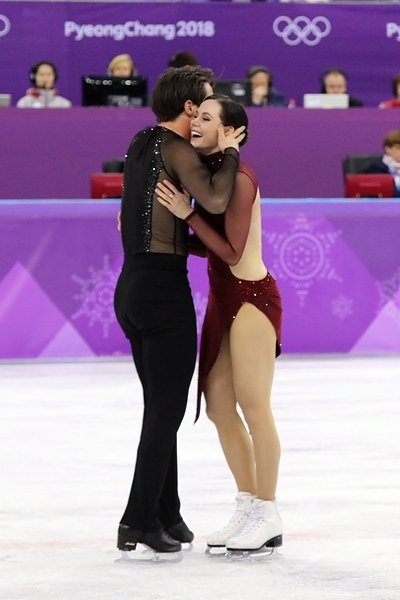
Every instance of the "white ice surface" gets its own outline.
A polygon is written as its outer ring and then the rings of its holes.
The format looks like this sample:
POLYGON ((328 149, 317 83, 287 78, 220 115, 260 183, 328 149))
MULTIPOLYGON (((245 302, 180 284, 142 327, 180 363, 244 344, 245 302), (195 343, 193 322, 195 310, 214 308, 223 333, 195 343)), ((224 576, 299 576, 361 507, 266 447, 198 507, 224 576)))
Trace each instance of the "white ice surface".
POLYGON ((278 559, 233 564, 222 557, 210 558, 205 555, 205 536, 229 517, 235 491, 213 428, 205 416, 193 427, 194 388, 179 439, 182 514, 196 535, 193 551, 185 551, 182 561, 175 564, 121 563, 115 545, 117 528, 130 487, 142 412, 141 389, 132 365, 128 361, 33 364, 0 364, 0 600, 70 599, 75 600, 111 599, 116 600, 269 600, 398 600, 400 591, 400 358, 291 357, 278 359, 272 402, 283 446, 278 501, 284 524, 284 546, 278 559))

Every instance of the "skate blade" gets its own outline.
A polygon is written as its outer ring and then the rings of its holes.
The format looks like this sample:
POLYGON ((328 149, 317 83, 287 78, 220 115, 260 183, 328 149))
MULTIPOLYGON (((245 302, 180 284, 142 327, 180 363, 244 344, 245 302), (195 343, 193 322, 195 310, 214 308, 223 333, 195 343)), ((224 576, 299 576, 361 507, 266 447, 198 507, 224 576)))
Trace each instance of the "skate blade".
POLYGON ((269 560, 277 558, 282 555, 278 552, 278 548, 274 547, 268 547, 264 546, 257 550, 228 550, 226 553, 226 559, 232 561, 256 561, 265 559, 269 560))
POLYGON ((121 557, 115 562, 132 563, 162 563, 166 562, 173 563, 181 562, 183 559, 183 555, 182 551, 165 553, 157 552, 150 548, 144 545, 140 546, 144 549, 141 551, 120 551, 121 557))
POLYGON ((226 547, 224 546, 219 546, 221 547, 215 546, 207 546, 207 550, 206 548, 205 553, 209 558, 224 557, 226 554, 226 547))

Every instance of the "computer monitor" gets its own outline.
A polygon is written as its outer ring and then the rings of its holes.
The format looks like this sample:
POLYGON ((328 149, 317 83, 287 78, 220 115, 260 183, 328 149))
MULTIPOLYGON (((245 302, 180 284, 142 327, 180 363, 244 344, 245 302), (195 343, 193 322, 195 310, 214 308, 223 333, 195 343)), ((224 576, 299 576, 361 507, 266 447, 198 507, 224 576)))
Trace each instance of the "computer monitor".
POLYGON ((147 79, 140 76, 135 76, 127 78, 108 76, 87 75, 81 78, 82 84, 82 102, 83 106, 106 106, 129 107, 139 107, 146 106, 147 100, 147 79))
POLYGON ((316 109, 314 108, 323 109, 340 109, 349 108, 349 94, 330 94, 320 93, 314 94, 308 93, 310 94, 304 94, 303 101, 303 108, 316 109))
POLYGON ((223 94, 228 96, 239 103, 244 106, 251 106, 251 85, 250 81, 241 79, 239 80, 218 80, 214 83, 213 88, 214 93, 219 94, 223 94))

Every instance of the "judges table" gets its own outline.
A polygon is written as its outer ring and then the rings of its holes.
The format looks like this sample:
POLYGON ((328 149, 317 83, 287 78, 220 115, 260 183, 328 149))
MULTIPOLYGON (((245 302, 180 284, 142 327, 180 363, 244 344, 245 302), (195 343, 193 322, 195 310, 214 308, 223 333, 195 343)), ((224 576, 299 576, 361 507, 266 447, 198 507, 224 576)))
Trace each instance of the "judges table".
MULTIPOLYGON (((283 353, 371 353, 400 352, 400 202, 393 200, 285 200, 262 201, 264 261, 277 281, 284 298, 283 340, 283 353)), ((113 308, 113 293, 122 262, 120 235, 115 224, 120 201, 34 201, 0 201, 0 358, 63 358, 129 354, 128 344, 115 320, 113 308)), ((208 286, 204 259, 190 257, 189 270, 199 329, 205 312, 208 286)))
MULTIPOLYGON (((0 199, 48 199, 59 198, 80 199, 90 197, 90 174, 101 171, 105 159, 122 158, 135 132, 154 123, 154 116, 149 108, 122 109, 86 107, 67 110, 23 110, 12 108, 0 111, 0 199)), ((262 196, 270 198, 331 198, 344 196, 342 160, 345 155, 355 153, 379 153, 382 149, 382 140, 388 131, 399 128, 398 111, 368 108, 349 110, 266 109, 248 108, 249 122, 249 140, 241 149, 241 158, 250 164, 257 175, 262 196)))

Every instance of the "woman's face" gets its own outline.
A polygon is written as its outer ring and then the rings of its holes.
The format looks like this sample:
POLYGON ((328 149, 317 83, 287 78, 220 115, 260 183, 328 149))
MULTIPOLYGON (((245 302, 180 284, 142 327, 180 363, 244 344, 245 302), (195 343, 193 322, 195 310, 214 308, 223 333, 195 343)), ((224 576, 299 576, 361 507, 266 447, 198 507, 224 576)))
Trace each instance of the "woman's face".
POLYGON ((55 77, 54 71, 51 65, 45 64, 41 64, 38 69, 35 76, 35 87, 43 89, 52 89, 54 85, 55 77))
POLYGON ((126 59, 121 59, 120 61, 116 63, 116 64, 112 70, 111 74, 112 76, 121 77, 130 77, 132 74, 132 65, 130 61, 126 59))
POLYGON ((197 117, 191 121, 191 144, 203 154, 211 154, 219 150, 218 143, 218 127, 221 123, 221 119, 220 115, 221 111, 221 106, 217 100, 210 99, 202 102, 199 108, 197 117))

